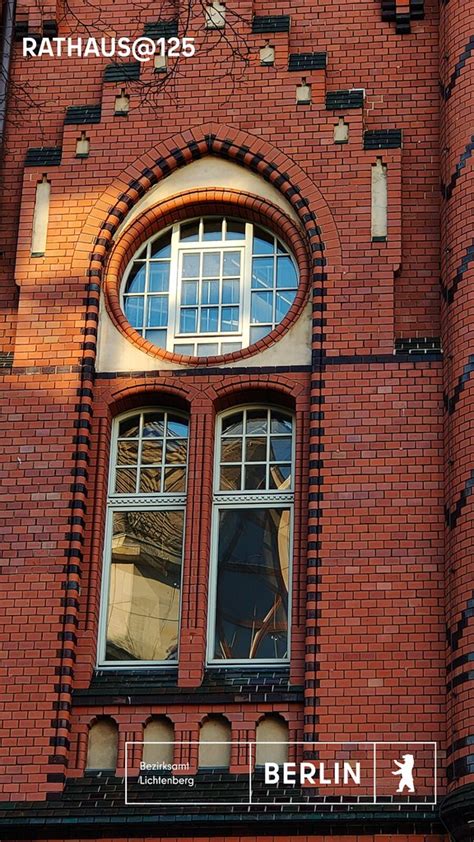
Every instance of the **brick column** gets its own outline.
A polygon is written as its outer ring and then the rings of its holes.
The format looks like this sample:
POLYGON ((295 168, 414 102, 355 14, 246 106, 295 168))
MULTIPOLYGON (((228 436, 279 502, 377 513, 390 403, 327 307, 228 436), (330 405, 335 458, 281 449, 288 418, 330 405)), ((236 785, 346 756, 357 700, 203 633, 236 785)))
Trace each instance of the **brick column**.
POLYGON ((448 717, 447 766, 448 787, 452 791, 443 808, 452 819, 457 838, 465 838, 457 822, 474 819, 474 570, 473 557, 474 535, 474 499, 470 496, 474 485, 474 218, 474 121, 471 116, 474 95, 474 0, 445 0, 441 5, 441 37, 440 46, 442 183, 441 230, 442 236, 442 293, 445 401, 446 597, 448 683, 447 708, 448 717), (458 790, 467 786, 460 801, 458 790))

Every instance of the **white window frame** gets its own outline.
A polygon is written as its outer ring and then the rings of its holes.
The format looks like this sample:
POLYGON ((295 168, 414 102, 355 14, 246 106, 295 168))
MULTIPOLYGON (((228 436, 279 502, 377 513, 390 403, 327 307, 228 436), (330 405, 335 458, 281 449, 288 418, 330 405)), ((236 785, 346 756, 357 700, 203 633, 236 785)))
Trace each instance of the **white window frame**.
MULTIPOLYGON (((252 257, 265 257, 270 255, 253 255, 253 237, 254 227, 260 228, 280 243, 293 264, 299 284, 299 274, 297 262, 289 249, 274 232, 259 224, 254 224, 232 215, 222 216, 215 215, 190 218, 174 224, 151 236, 137 249, 148 254, 148 245, 171 230, 169 290, 168 295, 168 320, 167 327, 146 327, 148 299, 148 281, 146 279, 144 292, 132 295, 142 296, 144 301, 143 328, 133 328, 145 338, 148 330, 167 329, 166 352, 195 356, 211 356, 211 354, 199 353, 198 345, 213 344, 219 346, 216 355, 226 354, 225 344, 239 344, 242 350, 254 343, 250 339, 251 327, 264 327, 263 323, 251 324, 251 305, 252 291, 252 257), (180 333, 181 295, 182 278, 181 273, 182 255, 193 251, 204 252, 215 252, 238 251, 242 254, 241 261, 240 293, 238 305, 220 305, 226 307, 239 306, 239 329, 235 331, 218 331, 214 333, 180 333), (245 235, 240 239, 202 240, 203 221, 212 218, 224 220, 224 237, 228 220, 245 224, 245 235), (180 225, 199 221, 200 240, 180 243, 180 225), (193 353, 179 350, 181 345, 184 347, 193 345, 194 349, 193 353)), ((120 289, 120 306, 125 315, 125 291, 128 279, 134 264, 134 255, 125 269, 120 289)), ((278 325, 276 306, 276 275, 274 275, 273 286, 259 290, 273 293, 272 318, 270 332, 278 325)), ((149 272, 149 257, 143 258, 147 279, 149 272)), ((200 306, 196 305, 199 318, 200 306)))
POLYGON ((179 659, 182 613, 183 580, 184 574, 183 567, 185 540, 185 528, 189 455, 189 429, 190 415, 168 406, 148 406, 133 409, 114 418, 112 426, 109 461, 107 506, 102 575, 98 635, 97 668, 104 669, 136 669, 153 667, 158 669, 178 667, 179 659), (123 661, 117 660, 111 661, 106 659, 108 604, 110 580, 112 564, 112 546, 113 514, 118 511, 180 511, 184 513, 180 586, 179 593, 179 608, 176 658, 172 660, 154 661, 143 660, 123 661), (155 494, 137 492, 133 494, 114 494, 115 482, 115 472, 117 465, 118 439, 119 426, 122 421, 134 416, 145 415, 150 412, 159 412, 168 413, 185 419, 188 424, 186 475, 185 491, 180 494, 162 492, 155 494))
POLYGON ((296 415, 288 409, 274 404, 246 404, 233 407, 219 414, 216 423, 216 435, 214 451, 214 472, 210 559, 209 572, 208 615, 207 636, 207 666, 212 667, 238 668, 243 666, 270 667, 289 664, 291 657, 291 631, 293 588, 294 519, 296 415), (219 528, 219 515, 222 510, 246 509, 250 507, 268 509, 290 509, 289 528, 288 602, 287 657, 282 659, 260 659, 256 658, 240 659, 215 659, 218 564, 219 528), (262 491, 220 491, 220 464, 222 432, 222 422, 225 418, 243 410, 274 410, 288 415, 292 420, 291 481, 291 491, 268 490, 262 491))

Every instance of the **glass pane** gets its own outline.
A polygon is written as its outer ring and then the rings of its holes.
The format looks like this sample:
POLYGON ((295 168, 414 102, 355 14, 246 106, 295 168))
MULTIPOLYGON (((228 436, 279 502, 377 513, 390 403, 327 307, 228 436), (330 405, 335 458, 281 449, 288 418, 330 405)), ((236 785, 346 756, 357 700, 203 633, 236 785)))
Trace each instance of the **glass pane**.
POLYGON ((271 433, 292 433, 292 419, 284 414, 274 410, 271 410, 271 433))
POLYGON ((169 277, 170 265, 168 261, 162 261, 164 262, 150 263, 149 266, 149 292, 167 292, 169 288, 169 277))
POLYGON ((222 287, 222 304, 238 304, 240 300, 240 282, 237 280, 224 280, 222 287))
POLYGON ((151 329, 147 329, 145 332, 145 338, 151 342, 159 347, 166 348, 167 342, 167 330, 151 329))
POLYGON ((236 251, 236 252, 224 252, 223 269, 223 275, 227 277, 240 277, 240 252, 236 251))
POLYGON ((165 474, 164 491, 170 493, 177 493, 185 491, 186 469, 179 467, 170 467, 165 469, 165 474))
POLYGON ((254 258, 252 262, 252 289, 265 288, 273 288, 274 284, 274 262, 273 258, 254 258))
POLYGON ((239 326, 239 309, 236 307, 223 307, 221 313, 221 332, 228 332, 237 331, 239 326))
POLYGON ((270 292, 252 292, 251 311, 251 321, 254 323, 258 322, 265 323, 269 323, 273 321, 273 294, 270 292))
POLYGON ((130 440, 126 440, 122 441, 118 441, 117 450, 117 465, 133 465, 137 463, 138 457, 138 441, 130 440))
POLYGON ((142 493, 146 493, 153 494, 161 492, 161 478, 162 472, 161 468, 154 467, 152 468, 141 468, 140 474, 139 491, 142 493))
POLYGON ((176 343, 174 346, 174 353, 182 355, 186 355, 193 356, 195 352, 194 344, 184 344, 176 343))
POLYGON ((219 348, 218 343, 208 342, 210 343, 198 343, 197 348, 197 356, 215 356, 219 354, 219 348))
POLYGON ((181 294, 181 303, 185 305, 192 305, 198 303, 198 281, 183 281, 182 285, 181 294))
POLYGON ((162 438, 164 434, 164 413, 150 413, 144 416, 143 433, 143 437, 149 437, 162 438))
POLYGON ((142 449, 142 455, 141 460, 142 464, 153 465, 160 465, 162 461, 163 448, 162 441, 158 441, 149 440, 143 442, 142 449))
POLYGON ((141 263, 136 262, 132 266, 130 273, 127 280, 124 292, 127 293, 137 293, 144 292, 145 286, 145 280, 146 270, 145 263, 141 263))
POLYGON ((147 327, 160 327, 167 326, 168 318, 168 296, 162 295, 149 297, 148 302, 149 302, 148 311, 148 320, 147 327))
POLYGON ((139 330, 143 328, 144 296, 128 296, 124 298, 124 313, 131 326, 139 330))
POLYGON ((218 329, 218 308, 216 307, 210 308, 206 307, 201 309, 201 313, 200 328, 201 332, 206 333, 216 333, 218 329))
POLYGON ((271 465, 269 475, 269 488, 272 489, 289 490, 291 487, 291 465, 271 465))
POLYGON ((237 412, 223 418, 222 423, 222 435, 227 436, 238 435, 243 433, 243 412, 237 412))
POLYGON ((233 353, 241 350, 243 344, 239 342, 223 342, 221 348, 221 353, 224 354, 229 353, 233 353))
POLYGON ((119 427, 119 437, 138 437, 139 431, 140 415, 135 415, 120 421, 119 427))
POLYGON ((199 277, 200 265, 200 253, 183 253, 182 268, 182 278, 195 278, 199 277))
POLYGON ((261 490, 266 488, 266 465, 252 464, 248 464, 245 466, 244 481, 244 490, 261 490))
POLYGON ((284 244, 277 240, 277 254, 282 254, 287 255, 288 251, 284 244))
POLYGON ((201 303, 205 305, 210 304, 219 304, 219 280, 212 280, 210 281, 202 281, 202 294, 201 303))
POLYGON ((158 238, 151 243, 151 250, 150 254, 151 258, 169 258, 171 255, 171 230, 168 233, 158 238))
POLYGON ((240 240, 245 238, 245 223, 235 220, 231 220, 227 219, 227 227, 226 240, 240 240))
POLYGON ((181 242, 186 242, 197 241, 199 238, 199 221, 195 221, 180 225, 180 238, 181 242))
POLYGON ((219 277, 220 273, 221 257, 221 252, 204 252, 203 257, 203 268, 202 273, 203 277, 212 278, 219 277))
POLYGON ((233 491, 241 489, 241 466, 222 466, 220 473, 220 491, 233 491))
POLYGON ((172 464, 176 463, 185 464, 187 457, 187 439, 168 439, 166 446, 166 454, 165 459, 167 464, 172 464))
POLYGON ((221 444, 221 462, 225 463, 228 462, 242 462, 242 438, 225 438, 221 444))
POLYGON ((227 660, 266 659, 282 659, 287 658, 289 561, 290 557, 290 511, 286 509, 259 509, 254 507, 246 509, 222 510, 219 514, 219 528, 217 590, 215 618, 215 658, 227 660))
POLYGON ((280 462, 291 461, 291 447, 292 441, 291 437, 271 437, 270 442, 270 461, 276 461, 280 462))
POLYGON ((298 285, 298 280, 296 270, 292 260, 288 257, 278 257, 277 262, 277 287, 296 288, 298 285))
POLYGON ((135 255, 135 259, 137 260, 141 259, 145 259, 146 256, 147 246, 148 245, 144 245, 135 255))
POLYGON ((222 240, 222 226, 223 220, 220 218, 209 218, 203 220, 203 240, 208 241, 222 240))
POLYGON ((188 424, 187 420, 178 416, 169 413, 167 420, 167 437, 187 438, 188 434, 188 424))
POLYGON ((108 600, 106 656, 108 660, 121 661, 175 661, 177 657, 181 578, 182 548, 184 517, 181 511, 135 511, 131 512, 117 512, 113 514, 112 560, 108 600))
POLYGON ((246 440, 246 455, 245 457, 247 462, 265 462, 267 459, 267 441, 266 437, 252 438, 248 437, 246 440))
POLYGON ((250 327, 250 343, 252 344, 263 338, 270 333, 272 329, 272 325, 257 327, 250 327))
POLYGON ((248 410, 247 412, 246 433, 252 435, 266 435, 268 428, 268 414, 266 410, 258 409, 253 410, 248 410))
POLYGON ((136 483, 137 471, 134 469, 122 469, 118 468, 116 471, 115 484, 115 493, 120 494, 134 494, 136 491, 136 483))
POLYGON ((197 326, 197 309, 182 309, 180 317, 180 333, 195 333, 197 326))
POLYGON ((274 254, 274 236, 255 226, 254 228, 253 249, 253 254, 274 254))
POLYGON ((284 292, 276 292, 276 305, 275 320, 278 324, 286 315, 288 311, 293 303, 296 293, 293 291, 288 291, 284 292))

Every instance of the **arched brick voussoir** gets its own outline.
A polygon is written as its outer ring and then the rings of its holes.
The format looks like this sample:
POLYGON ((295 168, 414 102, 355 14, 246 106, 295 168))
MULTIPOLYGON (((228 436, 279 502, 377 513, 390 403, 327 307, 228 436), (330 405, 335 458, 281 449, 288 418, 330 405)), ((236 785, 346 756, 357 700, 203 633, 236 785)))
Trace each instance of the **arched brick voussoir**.
POLYGON ((101 195, 91 209, 77 242, 72 265, 84 269, 88 269, 88 262, 84 257, 91 252, 91 233, 95 232, 97 238, 104 236, 104 230, 108 233, 108 240, 126 216, 117 207, 126 193, 131 201, 128 210, 156 184, 170 173, 194 160, 210 155, 220 156, 247 168, 260 175, 280 191, 297 213, 305 228, 313 229, 315 225, 320 229, 320 237, 324 245, 324 254, 328 269, 332 271, 342 264, 342 251, 338 231, 328 205, 320 191, 301 167, 271 144, 254 135, 229 126, 209 123, 191 129, 181 134, 171 136, 152 149, 147 150, 125 169, 101 195))
POLYGON ((243 375, 243 376, 227 379, 222 383, 214 385, 214 390, 217 401, 227 398, 239 397, 239 393, 255 391, 261 395, 262 389, 274 393, 276 398, 283 396, 295 400, 304 392, 306 387, 299 382, 295 382, 283 376, 268 376, 264 378, 260 376, 257 382, 250 375, 243 375))
MULTIPOLYGON (((154 375, 153 377, 140 378, 134 379, 134 384, 122 385, 118 388, 101 389, 99 404, 105 414, 109 414, 113 417, 133 408, 139 409, 148 406, 158 405, 168 398, 171 404, 176 403, 188 410, 192 402, 200 397, 200 391, 189 382, 177 382, 176 379, 165 376, 154 375)), ((100 410, 95 415, 100 418, 100 410)))

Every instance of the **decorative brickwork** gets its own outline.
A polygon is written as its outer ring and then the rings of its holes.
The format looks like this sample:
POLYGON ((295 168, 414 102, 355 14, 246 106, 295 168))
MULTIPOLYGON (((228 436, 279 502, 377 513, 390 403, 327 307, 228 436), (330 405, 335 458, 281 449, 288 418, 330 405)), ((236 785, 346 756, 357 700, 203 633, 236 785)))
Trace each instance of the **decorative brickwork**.
POLYGON ((463 116, 472 105, 474 86, 474 71, 471 57, 474 26, 474 3, 453 1, 441 7, 441 52, 442 132, 441 143, 443 151, 442 188, 442 263, 441 287, 443 302, 443 342, 446 354, 445 373, 445 392, 446 554, 448 693, 447 777, 450 792, 442 811, 455 838, 468 838, 468 820, 472 818, 472 788, 474 781, 472 746, 474 731, 474 710, 472 704, 472 672, 469 667, 474 645, 472 551, 472 492, 474 472, 474 439, 472 433, 472 385, 473 297, 472 292, 473 248, 469 238, 466 242, 467 229, 459 220, 472 220, 474 206, 472 156, 474 145, 472 126, 463 116))
MULTIPOLYGON (((204 9, 196 3, 187 22, 172 7, 131 13, 130 3, 101 3, 101 14, 117 34, 153 37, 196 36, 196 54, 155 75, 153 62, 22 57, 18 41, 12 68, 12 82, 42 108, 40 126, 27 108, 8 125, 2 165, 0 295, 1 477, 3 482, 0 637, 8 670, 0 691, 2 709, 0 833, 4 838, 147 839, 212 839, 336 842, 351 838, 375 842, 448 842, 438 807, 420 803, 357 804, 263 809, 127 808, 122 801, 126 741, 140 740, 151 718, 167 716, 177 740, 199 740, 200 727, 212 715, 227 717, 233 740, 253 742, 262 716, 279 714, 292 741, 436 741, 439 746, 439 787, 447 822, 464 833, 472 799, 474 582, 471 569, 474 448, 471 439, 473 247, 468 221, 472 216, 472 130, 466 117, 472 86, 473 1, 451 0, 440 10, 445 41, 439 85, 437 4, 416 2, 285 4, 226 3, 226 29, 204 33, 204 9), (294 414, 295 461, 290 638, 289 663, 211 664, 207 660, 216 417, 225 410, 246 404, 278 406, 294 414), (178 663, 106 667, 97 657, 113 420, 124 411, 161 407, 189 414, 189 455, 178 663), (244 350, 194 357, 163 351, 133 328, 124 313, 119 291, 125 266, 152 234, 176 222, 217 215, 251 222, 276 234, 298 263, 299 285, 294 302, 272 331, 244 350), (117 765, 99 775, 86 770, 89 728, 106 716, 118 731, 117 765), (387 174, 387 236, 371 239, 372 168, 379 163, 387 174), (46 246, 42 255, 31 255, 36 189, 45 177, 51 186, 46 246), (439 282, 439 204, 443 219, 443 270, 439 282), (335 143, 335 125, 347 124, 347 142, 335 143), (75 155, 82 134, 91 145, 86 157, 75 155), (100 366, 104 346, 115 354, 112 364, 100 366), (440 89, 443 101, 443 141, 439 147, 440 89), (288 344, 298 345, 299 359, 288 359, 288 344), (311 94, 297 104, 297 89, 303 85, 311 94), (236 57, 232 38, 250 50, 236 57), (266 47, 273 49, 273 62, 260 61, 266 47), (128 110, 115 111, 117 97, 126 99, 128 110)), ((27 2, 18 8, 17 37, 54 31, 56 8, 27 2)), ((245 751, 235 746, 215 785, 219 799, 245 787, 245 751)), ((92 27, 96 8, 85 3, 86 24, 92 27)), ((140 753, 133 750, 130 769, 137 773, 140 753)), ((199 787, 208 786, 210 773, 200 770, 199 787)), ((198 748, 188 752, 197 770, 198 748)))
POLYGON ((422 20, 424 16, 424 0, 381 0, 382 8, 382 19, 385 21, 395 22, 396 26, 396 30, 398 34, 408 34, 411 30, 411 20, 422 20))

